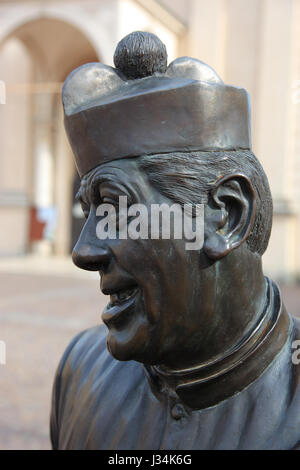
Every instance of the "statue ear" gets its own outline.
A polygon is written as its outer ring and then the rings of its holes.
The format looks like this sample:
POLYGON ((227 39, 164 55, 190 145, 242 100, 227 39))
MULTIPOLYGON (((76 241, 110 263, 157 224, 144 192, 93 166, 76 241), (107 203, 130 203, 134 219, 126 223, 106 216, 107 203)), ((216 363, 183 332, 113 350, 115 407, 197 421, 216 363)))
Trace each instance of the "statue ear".
POLYGON ((252 185, 248 178, 242 174, 235 174, 219 179, 211 194, 211 199, 206 211, 205 224, 205 234, 204 251, 209 258, 216 260, 225 256, 233 250, 239 247, 247 238, 253 226, 256 210, 256 196, 252 185))

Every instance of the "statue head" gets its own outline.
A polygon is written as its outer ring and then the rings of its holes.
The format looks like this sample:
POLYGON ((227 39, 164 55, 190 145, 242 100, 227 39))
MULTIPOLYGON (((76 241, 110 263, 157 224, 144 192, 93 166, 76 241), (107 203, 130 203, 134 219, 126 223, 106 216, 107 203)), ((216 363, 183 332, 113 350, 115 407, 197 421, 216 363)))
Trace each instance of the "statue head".
POLYGON ((87 64, 75 70, 66 80, 63 91, 66 130, 73 150, 78 171, 82 179, 79 197, 87 220, 72 255, 75 264, 84 269, 99 271, 101 279, 101 290, 111 298, 101 317, 108 328, 108 350, 118 360, 135 360, 149 364, 164 364, 173 368, 190 366, 216 356, 238 342, 260 314, 265 300, 266 284, 261 267, 261 257, 267 247, 272 223, 272 200, 266 175, 251 149, 249 96, 244 89, 225 85, 211 67, 197 60, 185 57, 176 60, 168 66, 165 47, 155 35, 138 32, 125 37, 118 45, 115 55, 115 69, 99 63, 87 64), (163 218, 159 220, 159 229, 154 232, 153 206, 164 208, 166 214, 182 221, 188 220, 194 237, 202 229, 202 245, 187 249, 187 234, 182 223, 180 236, 171 230, 168 237, 161 237, 163 218), (99 230, 113 222, 114 229, 108 228, 106 237, 99 236, 99 230), (185 207, 190 209, 189 217, 185 218, 185 207), (124 208, 126 213, 125 228, 123 213, 124 208))

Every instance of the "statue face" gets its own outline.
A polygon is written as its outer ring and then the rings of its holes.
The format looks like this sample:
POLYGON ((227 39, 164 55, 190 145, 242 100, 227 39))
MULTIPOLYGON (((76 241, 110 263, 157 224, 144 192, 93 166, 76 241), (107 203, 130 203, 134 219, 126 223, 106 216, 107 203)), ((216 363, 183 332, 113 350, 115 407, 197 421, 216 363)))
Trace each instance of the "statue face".
POLYGON ((158 364, 181 361, 182 357, 202 345, 208 333, 207 326, 211 323, 209 318, 209 280, 205 279, 203 272, 200 268, 199 251, 186 251, 185 240, 165 239, 112 239, 100 240, 96 234, 96 228, 100 218, 95 213, 100 202, 117 205, 119 196, 127 196, 130 204, 137 203, 143 204, 149 208, 152 203, 173 205, 175 203, 159 193, 147 180, 147 176, 139 170, 136 159, 124 159, 102 165, 92 172, 87 180, 82 182, 81 199, 87 218, 85 225, 73 252, 73 259, 76 265, 86 270, 98 270, 101 278, 100 288, 104 294, 110 295, 110 300, 102 315, 103 320, 108 329, 107 345, 110 352, 118 360, 135 360, 147 363, 158 364))

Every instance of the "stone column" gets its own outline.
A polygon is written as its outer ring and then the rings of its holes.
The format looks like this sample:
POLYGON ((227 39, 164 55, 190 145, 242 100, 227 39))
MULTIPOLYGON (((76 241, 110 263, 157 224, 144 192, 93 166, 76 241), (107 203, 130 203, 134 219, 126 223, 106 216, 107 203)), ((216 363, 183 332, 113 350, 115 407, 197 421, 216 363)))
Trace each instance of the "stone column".
POLYGON ((225 62, 226 30, 227 15, 226 4, 226 0, 191 0, 189 8, 189 28, 187 40, 187 54, 191 56, 199 59, 213 67, 222 78, 225 70, 225 62))
POLYGON ((293 0, 262 0, 260 36, 260 48, 257 83, 258 89, 256 119, 254 123, 254 133, 256 137, 254 146, 254 150, 261 161, 268 176, 274 201, 274 221, 270 244, 264 259, 266 271, 274 276, 287 278, 293 269, 292 259, 295 254, 292 247, 294 243, 292 226, 293 222, 293 213, 290 186, 288 179, 289 167, 288 142, 289 134, 289 109, 291 97, 291 49, 292 27, 292 8, 293 0))
MULTIPOLYGON (((51 217, 55 217, 54 210, 54 157, 52 137, 52 117, 53 97, 52 93, 36 93, 34 96, 34 105, 33 118, 34 122, 33 129, 33 154, 34 162, 33 191, 33 205, 37 210, 37 214, 39 219, 46 222, 51 217)), ((35 253, 47 255, 51 253, 53 248, 53 237, 49 228, 48 222, 44 232, 45 239, 38 241, 32 242, 32 249, 35 253)))
POLYGON ((15 39, 11 39, 2 45, 0 52, 0 78, 5 84, 6 91, 5 104, 0 104, 0 218, 1 222, 0 241, 0 256, 17 255, 22 254, 27 250, 28 238, 29 209, 30 161, 30 118, 31 96, 21 85, 30 79, 32 64, 26 50, 20 42, 15 39))
POLYGON ((73 160, 71 149, 67 140, 63 124, 63 114, 60 100, 56 102, 57 116, 56 122, 57 124, 56 152, 55 185, 55 199, 58 212, 57 213, 57 221, 55 237, 55 254, 60 255, 65 255, 69 254, 70 247, 71 229, 72 205, 72 199, 73 179, 75 170, 73 160))

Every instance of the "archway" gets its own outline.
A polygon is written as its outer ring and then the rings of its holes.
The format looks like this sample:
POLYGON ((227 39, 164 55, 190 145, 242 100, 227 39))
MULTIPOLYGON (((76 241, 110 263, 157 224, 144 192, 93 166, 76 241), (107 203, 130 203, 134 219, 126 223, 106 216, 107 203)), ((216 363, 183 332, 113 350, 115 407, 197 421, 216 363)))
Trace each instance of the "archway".
POLYGON ((0 126, 2 130, 0 142, 1 163, 0 194, 0 212, 4 219, 6 230, 5 236, 8 246, 2 245, 6 254, 18 254, 30 251, 64 254, 69 252, 71 236, 73 184, 75 171, 70 149, 64 133, 61 100, 61 92, 62 84, 68 74, 75 68, 85 63, 99 60, 93 46, 87 37, 72 24, 53 18, 40 18, 23 24, 9 34, 0 47, 1 77, 6 86, 6 105, 0 108, 0 126))

